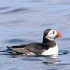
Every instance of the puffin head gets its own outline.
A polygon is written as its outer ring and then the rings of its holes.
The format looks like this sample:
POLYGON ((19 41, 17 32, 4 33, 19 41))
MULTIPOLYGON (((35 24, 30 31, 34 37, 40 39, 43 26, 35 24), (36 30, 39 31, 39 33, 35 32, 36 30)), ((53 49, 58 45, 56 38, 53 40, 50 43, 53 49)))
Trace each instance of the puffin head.
POLYGON ((46 29, 44 32, 43 37, 43 41, 44 43, 47 39, 50 40, 55 40, 57 38, 62 36, 62 34, 57 30, 50 29, 46 29))

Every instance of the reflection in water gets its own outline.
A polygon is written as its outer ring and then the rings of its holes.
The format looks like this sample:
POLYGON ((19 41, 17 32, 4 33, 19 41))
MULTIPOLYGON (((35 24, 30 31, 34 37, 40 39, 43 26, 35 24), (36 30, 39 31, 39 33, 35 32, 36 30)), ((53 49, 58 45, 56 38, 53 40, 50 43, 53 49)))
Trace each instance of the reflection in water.
POLYGON ((65 67, 63 66, 68 66, 69 65, 70 67, 70 63, 61 63, 59 60, 59 63, 57 63, 47 64, 45 61, 44 64, 46 65, 47 69, 48 69, 51 70, 49 69, 55 70, 62 66, 65 67))
POLYGON ((47 69, 50 70, 54 70, 58 69, 58 66, 55 64, 50 64, 46 65, 45 63, 47 69))
POLYGON ((35 62, 33 61, 37 62, 35 61, 40 62, 41 62, 46 65, 46 69, 57 69, 58 66, 56 65, 61 62, 58 58, 52 58, 49 56, 37 56, 35 57, 24 57, 23 59, 24 61, 28 61, 32 62, 30 61, 35 62))
POLYGON ((62 61, 58 60, 60 59, 54 58, 48 58, 50 59, 46 59, 46 61, 42 63, 47 64, 57 64, 62 61))
POLYGON ((43 62, 46 66, 48 70, 55 70, 62 66, 68 66, 69 65, 70 67, 70 63, 62 63, 60 59, 56 58, 50 58, 46 59, 46 60, 47 61, 43 62))
MULTIPOLYGON (((33 63, 38 62, 39 63, 40 62, 44 64, 48 70, 55 70, 59 68, 59 66, 61 66, 70 65, 69 63, 61 63, 61 61, 57 56, 57 58, 49 56, 25 56, 27 55, 23 56, 25 55, 19 55, 21 54, 17 55, 9 54, 4 54, 6 55, 10 58, 16 58, 14 59, 21 58, 20 60, 22 60, 22 62, 27 62, 25 63, 29 62, 33 62, 31 63, 35 62, 33 63)), ((2 53, 2 55, 3 55, 3 54, 2 53)), ((60 56, 60 55, 59 54, 59 56, 60 56)), ((24 67, 24 64, 23 65, 24 67)))

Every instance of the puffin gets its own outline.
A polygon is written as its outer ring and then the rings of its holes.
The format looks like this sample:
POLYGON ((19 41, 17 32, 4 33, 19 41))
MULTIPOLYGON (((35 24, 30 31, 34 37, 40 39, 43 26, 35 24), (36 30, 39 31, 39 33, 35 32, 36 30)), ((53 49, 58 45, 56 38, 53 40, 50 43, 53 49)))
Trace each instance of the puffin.
POLYGON ((60 38, 62 35, 60 31, 52 29, 46 29, 43 34, 43 41, 42 42, 38 42, 25 44, 12 46, 7 46, 8 50, 13 53, 14 52, 17 54, 30 55, 57 55, 59 50, 58 51, 58 46, 55 41, 56 38, 60 38))

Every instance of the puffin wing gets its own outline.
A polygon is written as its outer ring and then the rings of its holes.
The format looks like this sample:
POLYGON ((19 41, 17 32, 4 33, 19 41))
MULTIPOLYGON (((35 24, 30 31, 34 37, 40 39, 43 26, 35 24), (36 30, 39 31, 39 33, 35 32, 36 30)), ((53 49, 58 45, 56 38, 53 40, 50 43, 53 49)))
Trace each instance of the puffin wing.
POLYGON ((30 43, 32 44, 22 45, 17 46, 7 47, 7 48, 12 51, 24 54, 32 53, 35 54, 41 54, 45 49, 48 50, 49 49, 46 44, 42 43, 30 43))
POLYGON ((16 46, 11 46, 13 47, 7 46, 8 50, 12 53, 14 52, 18 54, 25 54, 29 52, 25 47, 27 46, 25 45, 20 45, 16 46))

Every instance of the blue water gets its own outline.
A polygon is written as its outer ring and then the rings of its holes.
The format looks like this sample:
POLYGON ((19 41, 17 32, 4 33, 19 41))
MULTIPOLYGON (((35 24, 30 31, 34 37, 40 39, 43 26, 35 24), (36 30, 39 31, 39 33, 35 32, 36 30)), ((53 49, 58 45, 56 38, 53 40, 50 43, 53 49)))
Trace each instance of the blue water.
POLYGON ((48 0, 50 1, 46 0, 0 0, 0 51, 6 50, 7 49, 6 46, 18 45, 21 44, 33 42, 42 42, 42 38, 43 32, 44 30, 50 28, 59 30, 62 34, 63 35, 62 38, 56 40, 57 43, 59 47, 60 52, 59 50, 60 56, 59 54, 57 58, 43 57, 35 57, 19 56, 15 56, 17 57, 7 54, 9 53, 4 52, 0 52, 0 70, 70 70, 70 0, 48 0))

